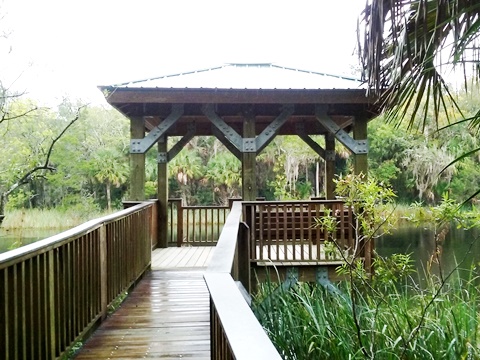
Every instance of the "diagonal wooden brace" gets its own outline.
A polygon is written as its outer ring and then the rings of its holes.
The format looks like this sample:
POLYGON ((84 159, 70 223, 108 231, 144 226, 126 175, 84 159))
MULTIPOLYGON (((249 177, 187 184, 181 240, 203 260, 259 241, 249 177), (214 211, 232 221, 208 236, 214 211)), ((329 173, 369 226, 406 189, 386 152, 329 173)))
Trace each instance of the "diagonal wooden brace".
POLYGON ((146 153, 168 130, 183 114, 184 110, 184 104, 173 104, 171 112, 159 125, 149 132, 147 136, 141 139, 131 139, 130 153, 134 153, 141 154, 146 153))
POLYGON ((317 153, 322 159, 326 160, 326 154, 325 150, 306 133, 304 123, 297 123, 295 127, 296 132, 299 137, 317 153))
MULTIPOLYGON (((166 159, 167 162, 173 159, 183 148, 195 135, 196 131, 196 126, 195 122, 191 122, 193 123, 189 123, 187 129, 187 133, 169 150, 167 154, 166 159)), ((159 159, 158 163, 159 161, 160 163, 160 157, 159 159)))
POLYGON ((241 161, 242 160, 242 156, 241 151, 224 136, 223 132, 222 132, 212 125, 212 133, 235 157, 241 161))
POLYGON ((331 133, 335 136, 338 141, 339 141, 353 153, 356 155, 368 153, 368 139, 360 140, 355 140, 344 130, 337 125, 328 115, 325 106, 319 105, 315 105, 315 115, 318 121, 331 133))
POLYGON ((202 111, 207 117, 219 132, 223 134, 224 139, 228 140, 240 153, 243 149, 243 141, 242 137, 221 118, 216 114, 213 104, 206 104, 202 106, 202 111))
POLYGON ((294 112, 295 108, 293 104, 287 104, 283 105, 282 112, 278 115, 276 119, 269 124, 262 132, 262 133, 257 136, 255 140, 256 144, 256 153, 259 154, 275 137, 278 133, 280 129, 283 125, 294 112))

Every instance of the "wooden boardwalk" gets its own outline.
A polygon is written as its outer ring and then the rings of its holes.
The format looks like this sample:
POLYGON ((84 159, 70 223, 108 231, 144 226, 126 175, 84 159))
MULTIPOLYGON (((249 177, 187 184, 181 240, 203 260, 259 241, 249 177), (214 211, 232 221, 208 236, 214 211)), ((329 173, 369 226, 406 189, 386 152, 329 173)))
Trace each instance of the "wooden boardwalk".
POLYGON ((205 268, 207 267, 213 253, 215 247, 211 246, 212 247, 171 247, 164 249, 155 249, 152 253, 152 262, 151 266, 152 270, 184 269, 193 268, 205 268))
POLYGON ((140 358, 183 359, 210 359, 210 329, 209 296, 203 277, 203 272, 207 265, 214 248, 168 248, 170 249, 156 249, 152 255, 152 269, 135 288, 116 312, 109 317, 93 334, 77 355, 75 359, 136 359, 140 358))

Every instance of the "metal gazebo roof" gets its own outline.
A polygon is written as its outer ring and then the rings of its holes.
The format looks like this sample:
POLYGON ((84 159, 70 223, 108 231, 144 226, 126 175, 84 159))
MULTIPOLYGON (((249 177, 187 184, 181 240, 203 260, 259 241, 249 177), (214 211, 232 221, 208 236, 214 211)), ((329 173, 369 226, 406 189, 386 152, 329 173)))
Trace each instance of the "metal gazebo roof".
POLYGON ((348 77, 284 67, 268 63, 246 64, 231 63, 215 67, 154 77, 146 79, 99 87, 109 103, 128 117, 143 116, 147 121, 147 130, 152 129, 171 113, 173 104, 183 104, 183 113, 177 123, 168 130, 167 136, 182 135, 188 123, 195 122, 197 129, 196 135, 212 135, 211 124, 202 109, 206 104, 214 105, 216 114, 224 119, 233 128, 241 134, 242 115, 247 107, 255 114, 258 134, 278 115, 283 105, 293 105, 295 110, 279 131, 280 135, 296 134, 296 124, 302 122, 310 135, 327 133, 327 129, 316 120, 316 108, 321 107, 342 129, 349 131, 354 117, 371 118, 377 116, 377 109, 374 98, 367 95, 367 91, 359 80, 348 77))

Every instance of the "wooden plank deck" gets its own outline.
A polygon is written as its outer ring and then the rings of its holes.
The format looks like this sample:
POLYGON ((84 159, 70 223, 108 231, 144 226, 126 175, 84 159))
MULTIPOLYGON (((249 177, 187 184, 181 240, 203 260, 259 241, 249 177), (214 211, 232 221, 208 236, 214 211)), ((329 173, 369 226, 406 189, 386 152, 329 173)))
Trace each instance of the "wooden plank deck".
POLYGON ((148 358, 177 359, 182 358, 200 360, 210 359, 210 335, 209 294, 204 281, 202 271, 171 271, 152 271, 147 274, 115 313, 111 315, 89 339, 75 358, 79 359, 129 359, 148 358))
POLYGON ((180 269, 199 268, 206 268, 212 256, 215 247, 211 246, 197 247, 172 247, 161 249, 155 249, 152 253, 152 261, 151 266, 152 270, 180 269))
MULTIPOLYGON (((152 254, 152 269, 133 290, 118 310, 107 319, 90 337, 75 358, 80 359, 127 359, 150 358, 173 359, 210 359, 210 327, 209 294, 202 276, 213 254, 215 247, 172 247, 165 249, 155 249, 152 254)), ((301 259, 300 248, 278 247, 279 253, 271 252, 273 258, 282 259, 275 264, 287 266, 312 265, 312 262, 299 263, 297 259, 301 259)), ((263 265, 271 265, 276 263, 265 261, 263 265)), ((261 251, 257 247, 257 255, 261 251)))

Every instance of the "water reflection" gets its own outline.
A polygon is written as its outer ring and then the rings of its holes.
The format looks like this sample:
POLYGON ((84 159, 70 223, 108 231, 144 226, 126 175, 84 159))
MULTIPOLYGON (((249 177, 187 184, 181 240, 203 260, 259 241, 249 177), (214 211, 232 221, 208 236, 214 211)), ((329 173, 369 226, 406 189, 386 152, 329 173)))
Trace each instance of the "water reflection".
MULTIPOLYGON (((435 251, 435 246, 434 231, 429 228, 420 228, 412 226, 402 226, 390 235, 386 235, 376 240, 376 248, 378 253, 383 256, 387 256, 397 253, 403 253, 410 254, 421 277, 420 281, 424 279, 423 275, 428 264, 435 251)), ((467 230, 454 228, 456 227, 451 226, 441 246, 440 263, 444 274, 448 274, 459 264, 460 268, 466 270, 461 274, 464 278, 472 267, 480 262, 480 229, 476 228, 467 230)), ((439 274, 439 266, 434 264, 431 269, 434 274, 439 274)))
POLYGON ((7 231, 1 228, 0 229, 0 253, 2 253, 11 250, 20 246, 23 246, 59 233, 63 230, 59 229, 19 229, 7 231))

